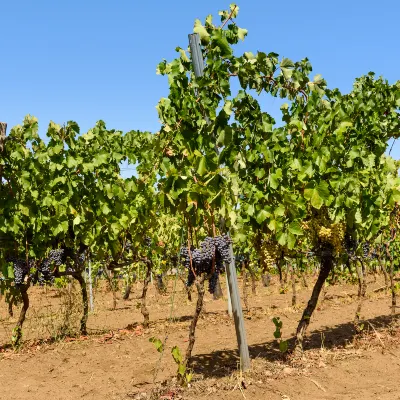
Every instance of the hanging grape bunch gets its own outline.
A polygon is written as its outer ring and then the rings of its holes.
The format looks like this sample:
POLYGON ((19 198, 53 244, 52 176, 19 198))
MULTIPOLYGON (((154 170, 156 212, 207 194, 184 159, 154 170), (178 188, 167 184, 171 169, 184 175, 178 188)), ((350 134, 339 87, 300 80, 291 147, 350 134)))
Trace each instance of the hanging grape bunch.
POLYGON ((331 238, 331 242, 334 247, 335 250, 338 254, 342 252, 344 248, 343 245, 345 233, 345 229, 346 227, 344 223, 337 223, 331 225, 331 230, 332 234, 331 238))
POLYGON ((371 248, 370 247, 369 255, 370 259, 378 259, 379 257, 376 247, 375 246, 371 248))
POLYGON ((341 222, 337 223, 331 223, 326 217, 322 216, 317 216, 306 222, 303 222, 302 225, 303 230, 308 231, 311 236, 312 240, 319 243, 323 247, 326 245, 331 245, 335 253, 340 254, 344 249, 344 244, 346 228, 345 224, 341 222))
POLYGON ((81 269, 86 260, 87 256, 87 251, 82 251, 84 252, 76 253, 75 252, 74 256, 75 265, 80 267, 78 268, 81 269))
POLYGON ((272 270, 275 267, 277 260, 279 252, 279 248, 277 243, 272 241, 270 238, 267 238, 261 241, 261 254, 263 262, 267 265, 268 270, 272 270))
POLYGON ((54 279, 55 279, 51 269, 51 264, 52 264, 48 257, 39 264, 37 269, 37 273, 34 279, 33 283, 36 283, 36 281, 42 286, 46 283, 54 284, 54 279))
POLYGON ((367 259, 371 258, 370 255, 370 246, 369 242, 364 242, 362 245, 362 252, 363 258, 367 259))
POLYGON ((76 271, 83 263, 86 258, 86 252, 84 251, 80 253, 74 253, 70 247, 65 249, 61 248, 62 249, 56 249, 49 252, 48 258, 51 265, 58 267, 65 264, 65 271, 70 274, 76 273, 76 271), (74 263, 67 262, 68 256, 74 263))
POLYGON ((15 257, 7 257, 5 261, 13 263, 14 279, 15 286, 19 286, 23 284, 28 276, 31 280, 33 284, 39 281, 39 283, 52 280, 49 272, 50 268, 48 264, 46 258, 43 262, 36 265, 33 259, 29 259, 27 265, 26 260, 15 257))
POLYGON ((14 280, 15 286, 19 286, 23 284, 24 283, 27 276, 29 276, 31 268, 34 267, 33 260, 28 260, 28 264, 25 259, 20 259, 16 257, 11 256, 6 258, 6 262, 11 262, 13 265, 14 276, 14 280))
MULTIPOLYGON (((34 284, 38 283, 43 286, 46 283, 54 284, 54 274, 51 267, 59 267, 66 263, 67 254, 64 249, 55 249, 50 251, 47 257, 42 262, 38 264, 37 268, 37 272, 32 281, 34 284)), ((70 265, 66 265, 66 271, 70 273, 76 272, 70 265)))
POLYGON ((182 247, 180 251, 181 262, 184 267, 188 269, 188 273, 187 286, 191 286, 195 280, 195 276, 205 273, 209 276, 209 292, 214 293, 218 280, 219 274, 224 271, 224 263, 228 263, 231 261, 229 251, 231 240, 226 234, 222 236, 210 237, 206 237, 198 250, 192 246, 190 253, 187 247, 182 247), (192 260, 192 266, 191 264, 190 257, 192 260))
POLYGON ((14 277, 14 282, 16 286, 22 285, 28 276, 33 284, 39 283, 41 285, 48 283, 53 284, 55 277, 51 267, 53 266, 58 267, 64 264, 66 265, 66 272, 70 274, 76 273, 77 267, 82 266, 86 258, 86 253, 85 251, 78 253, 72 253, 71 249, 57 249, 53 250, 50 250, 47 257, 38 263, 37 261, 30 258, 27 265, 26 260, 15 257, 7 257, 5 261, 13 263, 14 277), (73 260, 73 264, 67 262, 68 255, 73 260))

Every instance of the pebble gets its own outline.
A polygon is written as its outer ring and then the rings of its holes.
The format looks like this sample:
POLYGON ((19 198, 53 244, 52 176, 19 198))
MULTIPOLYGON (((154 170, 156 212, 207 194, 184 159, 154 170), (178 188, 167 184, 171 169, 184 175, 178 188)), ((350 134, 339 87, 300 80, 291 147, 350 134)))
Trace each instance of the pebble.
POLYGON ((291 375, 294 371, 294 369, 289 367, 286 367, 283 369, 283 373, 286 375, 291 375))

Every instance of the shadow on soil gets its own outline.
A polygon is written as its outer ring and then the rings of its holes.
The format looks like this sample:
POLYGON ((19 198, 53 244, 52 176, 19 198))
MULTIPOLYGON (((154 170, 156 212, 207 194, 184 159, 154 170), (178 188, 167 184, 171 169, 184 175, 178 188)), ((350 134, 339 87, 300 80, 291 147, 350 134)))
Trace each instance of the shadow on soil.
MULTIPOLYGON (((221 377, 228 376, 239 368, 239 359, 237 350, 228 350, 226 351, 216 351, 210 354, 200 354, 193 357, 192 365, 195 373, 203 375, 203 377, 221 377)), ((305 338, 304 345, 304 350, 321 348, 322 342, 326 349, 342 347, 351 342, 357 334, 357 332, 352 322, 313 331, 305 338)), ((285 356, 280 353, 275 341, 269 341, 249 346, 250 358, 264 358, 270 361, 284 360, 285 356)), ((373 325, 375 329, 384 327, 390 324, 392 320, 392 316, 380 316, 375 318, 363 321, 368 322, 373 325)), ((289 339, 289 348, 294 348, 295 338, 289 339)), ((396 314, 397 319, 400 314, 396 314)))
MULTIPOLYGON (((211 317, 219 317, 223 318, 227 320, 231 320, 230 319, 225 311, 208 311, 200 315, 200 319, 211 317)), ((191 322, 193 318, 193 315, 189 314, 190 315, 184 315, 177 317, 172 317, 170 322, 174 323, 191 322)), ((170 319, 168 318, 160 318, 150 322, 150 324, 157 325, 160 323, 166 323, 170 321, 170 319)), ((262 310, 262 307, 255 307, 251 309, 253 310, 258 308, 262 310)))

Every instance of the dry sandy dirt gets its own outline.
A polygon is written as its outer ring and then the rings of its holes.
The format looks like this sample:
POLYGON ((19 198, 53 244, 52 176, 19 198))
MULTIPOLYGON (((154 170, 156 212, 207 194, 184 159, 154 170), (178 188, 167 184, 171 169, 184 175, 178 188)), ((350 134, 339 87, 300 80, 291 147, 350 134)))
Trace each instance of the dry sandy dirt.
POLYGON ((280 294, 278 282, 273 281, 271 287, 264 287, 258 282, 256 295, 249 293, 249 311, 245 313, 245 321, 252 363, 252 369, 242 375, 239 371, 234 323, 226 314, 226 299, 214 300, 207 292, 205 307, 198 324, 193 363, 194 378, 189 388, 182 390, 173 384, 176 367, 171 356, 171 348, 176 345, 184 352, 188 342, 188 329, 195 306, 196 294, 189 303, 182 284, 178 282, 175 293, 173 280, 168 281, 168 294, 162 296, 151 286, 148 296, 151 325, 147 330, 141 327, 142 316, 138 307, 141 285, 136 284, 128 302, 119 298, 117 309, 112 311, 112 294, 101 287, 95 291, 95 311, 89 315, 88 327, 90 333, 88 337, 57 337, 63 325, 78 330, 80 303, 76 293, 72 295, 73 307, 68 306, 69 297, 66 290, 37 288, 30 288, 31 305, 24 328, 24 343, 19 351, 13 351, 9 345, 15 318, 9 318, 4 299, 0 304, 0 358, 1 400, 39 399, 66 400, 85 399, 108 400, 148 399, 278 399, 282 400, 323 399, 400 399, 400 330, 396 319, 390 318, 390 295, 383 290, 373 291, 383 286, 383 280, 369 277, 368 294, 362 310, 363 332, 356 334, 353 323, 357 302, 357 285, 340 284, 328 287, 311 321, 302 358, 282 355, 273 336, 274 328, 271 318, 279 316, 283 322, 283 339, 290 339, 294 334, 303 309, 310 295, 313 278, 308 277, 310 289, 297 284, 298 299, 296 308, 291 305, 292 292, 280 294), (166 341, 165 351, 161 357, 149 340, 152 336, 166 341), (172 314, 173 322, 168 321, 172 314))

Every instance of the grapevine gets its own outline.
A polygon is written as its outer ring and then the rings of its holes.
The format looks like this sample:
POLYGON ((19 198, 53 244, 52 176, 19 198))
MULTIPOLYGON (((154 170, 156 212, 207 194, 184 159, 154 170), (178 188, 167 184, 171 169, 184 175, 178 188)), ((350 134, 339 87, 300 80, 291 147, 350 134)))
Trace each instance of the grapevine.
POLYGON ((192 246, 191 251, 191 258, 187 247, 182 247, 180 251, 181 260, 182 264, 188 271, 187 286, 191 286, 194 282, 197 275, 206 274, 209 276, 209 292, 214 293, 218 279, 219 274, 223 273, 225 269, 225 264, 231 262, 229 251, 231 240, 226 234, 221 236, 211 237, 206 237, 201 244, 200 248, 197 249, 192 246), (191 266, 191 262, 192 260, 193 272, 191 266))

